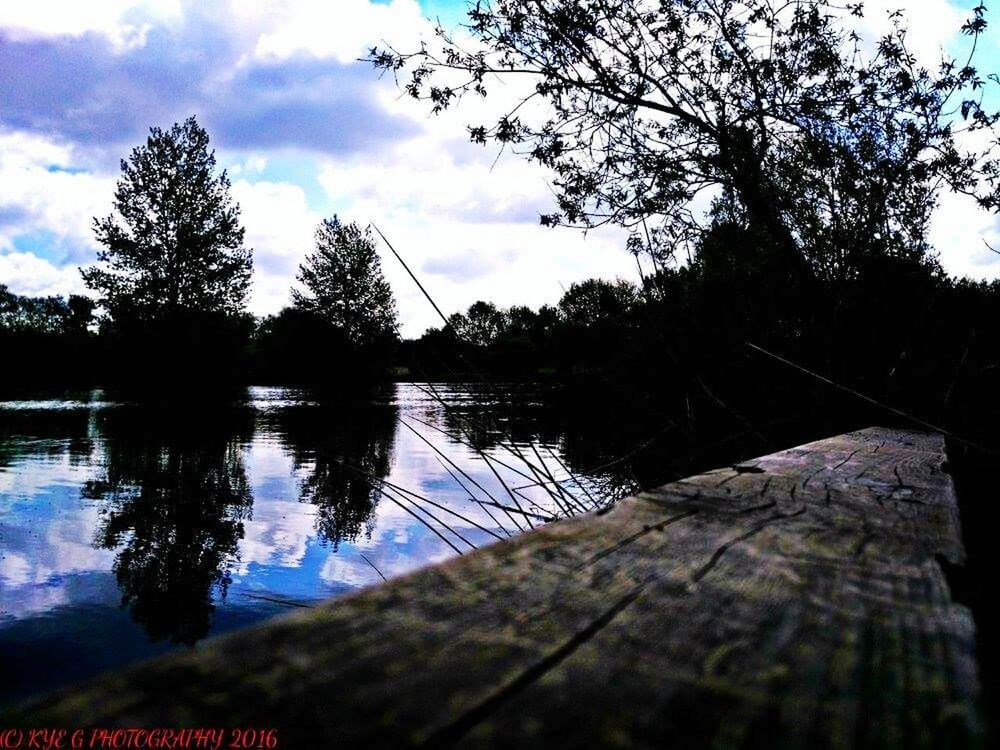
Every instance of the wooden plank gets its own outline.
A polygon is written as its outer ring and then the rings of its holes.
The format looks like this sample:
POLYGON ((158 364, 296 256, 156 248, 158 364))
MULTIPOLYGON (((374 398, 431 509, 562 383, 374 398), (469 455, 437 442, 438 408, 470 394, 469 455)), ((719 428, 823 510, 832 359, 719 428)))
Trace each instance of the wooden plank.
POLYGON ((279 726, 285 747, 529 744, 684 747, 930 747, 975 745, 980 739, 973 623, 969 611, 953 602, 936 556, 963 562, 958 514, 941 436, 873 428, 817 442, 678 482, 621 503, 609 513, 564 521, 310 611, 210 641, 202 647, 124 670, 20 711, 6 724, 160 726, 279 726))

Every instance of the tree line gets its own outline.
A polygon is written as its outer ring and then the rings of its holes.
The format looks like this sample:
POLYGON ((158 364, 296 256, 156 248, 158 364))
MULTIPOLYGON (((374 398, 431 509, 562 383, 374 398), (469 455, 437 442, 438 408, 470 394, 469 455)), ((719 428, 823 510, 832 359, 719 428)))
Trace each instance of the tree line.
POLYGON ((368 379, 386 372, 398 339, 397 313, 392 291, 383 276, 372 233, 334 217, 323 220, 315 232, 315 247, 299 268, 290 306, 259 322, 246 311, 253 264, 252 250, 245 247, 239 206, 232 200, 227 172, 218 170, 207 132, 192 117, 166 130, 153 126, 146 142, 122 160, 111 215, 94 219, 94 234, 102 247, 95 265, 81 269, 83 280, 95 297, 30 297, 13 294, 0 285, 0 340, 11 364, 0 375, 7 383, 65 383, 98 380, 120 386, 216 387, 250 379, 321 383, 368 379))
POLYGON ((965 50, 929 58, 915 55, 902 12, 889 13, 886 32, 864 40, 858 31, 865 14, 863 2, 748 0, 493 0, 470 7, 465 31, 476 43, 455 39, 445 27, 413 51, 374 47, 367 59, 434 115, 472 102, 481 119, 468 123, 470 141, 517 154, 549 170, 556 201, 540 223, 587 228, 612 224, 629 229, 628 249, 651 268, 627 314, 586 334, 563 323, 556 338, 598 382, 618 382, 627 397, 661 401, 664 417, 692 427, 716 421, 761 436, 767 431, 749 426, 783 421, 818 431, 835 416, 848 424, 867 417, 863 399, 848 410, 836 394, 864 390, 876 401, 983 433, 988 422, 974 419, 977 398, 991 404, 997 362, 996 286, 951 279, 943 272, 928 236, 931 218, 945 190, 967 196, 988 212, 1000 209, 1000 114, 988 107, 998 74, 980 70, 976 57, 987 23, 985 5, 976 5, 960 28, 965 50), (806 375, 805 370, 842 385, 841 391, 806 375))
MULTIPOLYGON (((952 280, 942 271, 927 237, 930 216, 944 187, 972 196, 987 211, 1000 206, 1000 168, 993 130, 1000 116, 983 105, 990 76, 979 73, 971 54, 927 67, 911 52, 900 14, 891 15, 889 31, 866 46, 847 22, 864 9, 818 0, 681 0, 673 3, 558 0, 498 0, 470 8, 470 31, 482 44, 471 54, 444 32, 414 53, 373 49, 369 61, 397 77, 406 92, 440 112, 511 77, 535 81, 526 95, 491 122, 468 126, 473 142, 499 144, 551 170, 558 205, 541 223, 590 227, 611 222, 631 229, 627 248, 653 269, 637 284, 591 281, 576 285, 554 306, 500 310, 483 301, 415 342, 398 343, 395 306, 368 230, 330 218, 317 229, 315 250, 301 267, 290 307, 258 323, 245 312, 252 262, 225 172, 218 173, 207 135, 193 118, 166 131, 158 129, 122 163, 113 215, 94 221, 103 252, 83 277, 97 297, 96 346, 104 377, 134 382, 245 378, 333 383, 348 373, 363 381, 400 363, 415 377, 535 376, 540 372, 626 385, 622 390, 682 405, 688 416, 703 399, 710 411, 722 403, 787 412, 777 401, 795 391, 784 387, 767 396, 766 350, 811 371, 917 405, 958 403, 964 378, 991 376, 995 286, 952 280), (714 199, 706 216, 694 214, 691 203, 708 190, 714 199)), ((974 50, 987 24, 981 4, 961 29, 974 50)))

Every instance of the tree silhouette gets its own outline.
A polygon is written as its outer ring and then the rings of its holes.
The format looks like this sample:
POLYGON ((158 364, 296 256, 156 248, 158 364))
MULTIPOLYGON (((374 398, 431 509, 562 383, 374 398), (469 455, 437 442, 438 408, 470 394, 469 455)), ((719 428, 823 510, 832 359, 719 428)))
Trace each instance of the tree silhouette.
POLYGON ((235 314, 243 310, 250 283, 253 253, 243 247, 244 231, 239 221, 239 209, 229 196, 230 183, 225 171, 217 174, 214 153, 208 149, 209 137, 193 116, 165 131, 153 126, 145 145, 134 148, 128 160, 123 160, 114 199, 115 214, 94 221, 95 235, 105 249, 98 254, 100 265, 81 270, 86 284, 101 295, 101 303, 112 319, 154 320, 189 312, 235 314))
POLYGON ((579 283, 573 283, 560 299, 558 309, 564 321, 571 325, 587 327, 596 325, 603 322, 614 323, 631 310, 638 300, 638 290, 629 282, 620 279, 613 283, 599 279, 589 279, 579 283))
POLYGON ((0 330, 15 333, 30 333, 56 335, 86 335, 93 314, 94 302, 90 299, 81 295, 70 295, 65 299, 57 296, 39 297, 30 297, 11 293, 6 285, 0 283, 0 330))
POLYGON ((223 409, 210 413, 165 412, 153 409, 103 413, 99 425, 105 445, 105 472, 85 486, 84 495, 100 502, 103 518, 95 544, 116 551, 114 569, 124 604, 151 639, 191 644, 204 637, 210 630, 214 610, 213 591, 224 599, 230 582, 229 570, 238 560, 238 545, 244 534, 243 522, 251 517, 253 497, 246 475, 240 443, 248 438, 251 423, 223 409), (158 433, 149 432, 149 424, 159 424, 158 433))
POLYGON ((300 486, 300 501, 316 506, 316 529, 323 539, 337 549, 342 542, 353 542, 363 533, 370 536, 375 519, 375 511, 382 496, 378 484, 391 470, 398 414, 395 406, 344 401, 317 406, 281 408, 266 417, 273 420, 294 460, 296 470, 304 473, 300 486))
POLYGON ((315 234, 316 249, 300 267, 297 278, 305 288, 305 292, 295 289, 292 293, 294 305, 301 310, 314 314, 342 331, 350 342, 357 346, 365 347, 395 339, 397 335, 397 319, 395 303, 390 286, 383 276, 377 251, 369 229, 362 230, 354 223, 344 224, 335 216, 320 223, 315 234))
POLYGON ((86 297, 75 294, 65 298, 55 296, 32 297, 11 293, 6 285, 0 283, 0 349, 10 366, 0 368, 0 384, 33 384, 57 381, 61 383, 85 381, 92 373, 94 338, 89 328, 93 315, 94 301, 86 297))
POLYGON ((507 316, 491 302, 477 301, 471 305, 465 313, 455 313, 449 316, 448 322, 451 329, 458 338, 464 342, 478 346, 488 346, 494 343, 504 332, 507 326, 507 316))
MULTIPOLYGON (((373 49, 368 60, 393 74, 408 73, 405 90, 441 111, 470 93, 484 98, 496 81, 512 84, 506 90, 527 92, 493 123, 470 127, 472 141, 511 147, 554 171, 559 211, 542 217, 542 223, 587 226, 613 222, 636 230, 630 247, 665 262, 682 245, 691 251, 708 227, 691 205, 698 195, 714 193, 782 253, 786 269, 801 275, 849 277, 858 257, 924 252, 927 220, 941 185, 976 196, 985 208, 1000 207, 1000 165, 989 136, 965 140, 963 132, 991 131, 999 116, 982 109, 984 81, 969 59, 946 58, 934 71, 921 66, 909 49, 899 13, 891 14, 892 28, 869 53, 851 29, 851 16, 863 16, 862 3, 842 5, 828 0, 694 0, 617 2, 613 0, 486 0, 470 6, 468 29, 479 45, 457 44, 440 28, 438 44, 425 44, 413 54, 373 49)), ((982 4, 962 29, 975 42, 986 26, 982 4)))

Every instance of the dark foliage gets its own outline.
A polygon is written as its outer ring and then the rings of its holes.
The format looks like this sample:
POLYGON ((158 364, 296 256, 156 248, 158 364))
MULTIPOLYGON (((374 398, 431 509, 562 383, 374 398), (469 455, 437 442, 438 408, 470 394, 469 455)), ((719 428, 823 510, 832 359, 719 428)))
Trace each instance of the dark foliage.
POLYGON ((317 531, 324 541, 336 548, 343 542, 353 542, 362 534, 370 535, 377 505, 382 500, 377 481, 386 477, 390 470, 397 423, 397 412, 394 406, 378 405, 346 398, 339 401, 325 400, 321 407, 303 406, 281 409, 268 417, 269 422, 281 435, 294 460, 296 471, 301 472, 300 499, 317 507, 317 531))
POLYGON ((244 469, 240 444, 252 432, 252 421, 222 404, 210 413, 177 412, 174 405, 165 410, 150 406, 137 412, 111 410, 101 414, 99 428, 106 443, 106 466, 103 476, 88 483, 83 494, 99 503, 105 518, 96 543, 116 551, 114 570, 122 595, 122 602, 152 639, 192 644, 208 634, 215 608, 213 598, 226 596, 232 566, 238 562, 238 544, 244 533, 243 522, 250 517, 253 497, 244 469), (147 425, 160 425, 155 435, 147 425))
POLYGON ((239 221, 239 208, 231 200, 226 172, 216 173, 214 152, 209 150, 207 134, 192 117, 166 131, 153 127, 145 145, 134 148, 128 160, 123 160, 114 200, 115 214, 94 221, 95 235, 105 249, 98 254, 100 264, 81 270, 86 284, 100 295, 105 336, 106 377, 123 384, 146 385, 204 386, 207 379, 232 377, 249 330, 243 311, 250 283, 253 253, 243 247, 244 231, 239 221))
POLYGON ((322 222, 315 232, 316 248, 300 267, 297 278, 304 289, 292 289, 293 306, 263 320, 258 328, 254 343, 254 379, 264 382, 287 382, 305 384, 328 391, 343 386, 376 383, 385 379, 398 342, 396 306, 392 291, 381 270, 380 260, 370 229, 363 230, 354 223, 344 224, 335 216, 322 222))
POLYGON ((870 258, 850 278, 817 284, 807 297, 781 282, 782 260, 770 242, 753 229, 721 221, 703 238, 688 266, 662 270, 644 280, 643 287, 593 280, 570 287, 555 308, 500 310, 483 302, 451 318, 450 325, 403 346, 413 378, 483 379, 552 376, 585 394, 590 405, 606 400, 615 409, 635 410, 636 422, 672 424, 700 455, 699 445, 743 432, 748 456, 804 436, 818 436, 828 429, 858 427, 866 421, 886 423, 900 418, 760 352, 753 345, 918 418, 970 434, 981 433, 989 424, 985 415, 1000 413, 995 395, 1000 369, 995 355, 1000 349, 1000 282, 980 283, 948 278, 932 260, 900 257, 870 258), (485 329, 468 321, 491 321, 485 329))
POLYGON ((445 328, 428 330, 419 340, 403 342, 400 361, 417 377, 452 379, 486 374, 521 377, 535 377, 541 374, 573 374, 610 365, 618 355, 620 346, 620 326, 632 313, 639 301, 640 289, 623 279, 615 282, 592 279, 571 285, 556 306, 545 305, 536 311, 524 306, 501 309, 489 302, 477 301, 463 313, 452 313, 445 328))
POLYGON ((0 367, 0 387, 26 383, 58 383, 62 385, 83 382, 92 376, 92 361, 94 338, 88 327, 92 322, 94 302, 80 295, 71 295, 67 300, 60 297, 28 297, 11 293, 5 285, 0 284, 0 347, 3 363, 0 367))
MULTIPOLYGON (((678 0, 674 2, 591 0, 489 0, 470 6, 468 30, 478 43, 471 50, 439 28, 437 40, 412 53, 373 49, 369 60, 398 77, 409 95, 429 101, 436 113, 471 95, 484 98, 508 84, 525 94, 491 123, 469 127, 472 141, 510 147, 554 171, 559 210, 541 218, 544 224, 592 225, 611 222, 635 229, 632 247, 662 265, 681 247, 691 248, 710 229, 692 209, 692 200, 706 189, 716 192, 731 214, 765 236, 785 264, 786 283, 805 283, 801 277, 849 278, 871 257, 920 257, 924 252, 927 220, 941 186, 975 195, 986 208, 1000 206, 1000 183, 992 129, 998 117, 981 106, 985 82, 972 60, 945 58, 934 71, 921 66, 908 48, 901 14, 893 13, 891 31, 873 43, 870 55, 852 29, 851 18, 863 16, 863 3, 843 4, 821 0, 786 3, 769 0, 678 0), (984 148, 965 147, 959 133, 985 130, 984 148)), ((982 4, 962 29, 974 45, 986 25, 982 4)))
POLYGON ((373 385, 386 380, 396 347, 396 339, 384 339, 362 346, 349 339, 343 328, 313 312, 296 307, 289 307, 260 321, 252 341, 250 378, 255 382, 310 385, 322 393, 373 385))
POLYGON ((295 308, 312 314, 342 330, 347 340, 359 347, 377 346, 396 339, 398 328, 396 308, 391 288, 382 274, 379 256, 370 229, 363 230, 354 223, 344 224, 335 216, 320 223, 315 235, 316 249, 299 268, 297 279, 305 287, 305 292, 293 288, 292 295, 295 308))
POLYGON ((182 312, 241 313, 249 290, 253 254, 242 246, 244 231, 239 222, 239 209, 230 199, 227 173, 216 174, 214 153, 208 149, 208 134, 192 117, 166 131, 153 126, 145 145, 134 148, 128 160, 121 160, 121 173, 113 200, 116 214, 94 221, 95 237, 105 248, 98 256, 101 265, 82 270, 86 284, 101 295, 101 303, 112 322, 124 319, 156 320, 182 312))

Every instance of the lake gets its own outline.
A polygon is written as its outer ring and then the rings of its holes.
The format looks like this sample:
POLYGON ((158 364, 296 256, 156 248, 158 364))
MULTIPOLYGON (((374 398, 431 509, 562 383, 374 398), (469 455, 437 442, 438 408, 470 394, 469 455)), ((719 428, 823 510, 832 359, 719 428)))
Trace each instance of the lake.
POLYGON ((585 440, 568 449, 566 410, 553 405, 551 389, 540 385, 490 386, 396 384, 369 398, 320 403, 307 391, 282 387, 251 387, 232 403, 118 401, 102 391, 0 401, 0 655, 0 706, 172 648, 188 647, 206 637, 342 595, 506 537, 551 519, 592 509, 636 489, 627 463, 581 448, 585 440))

